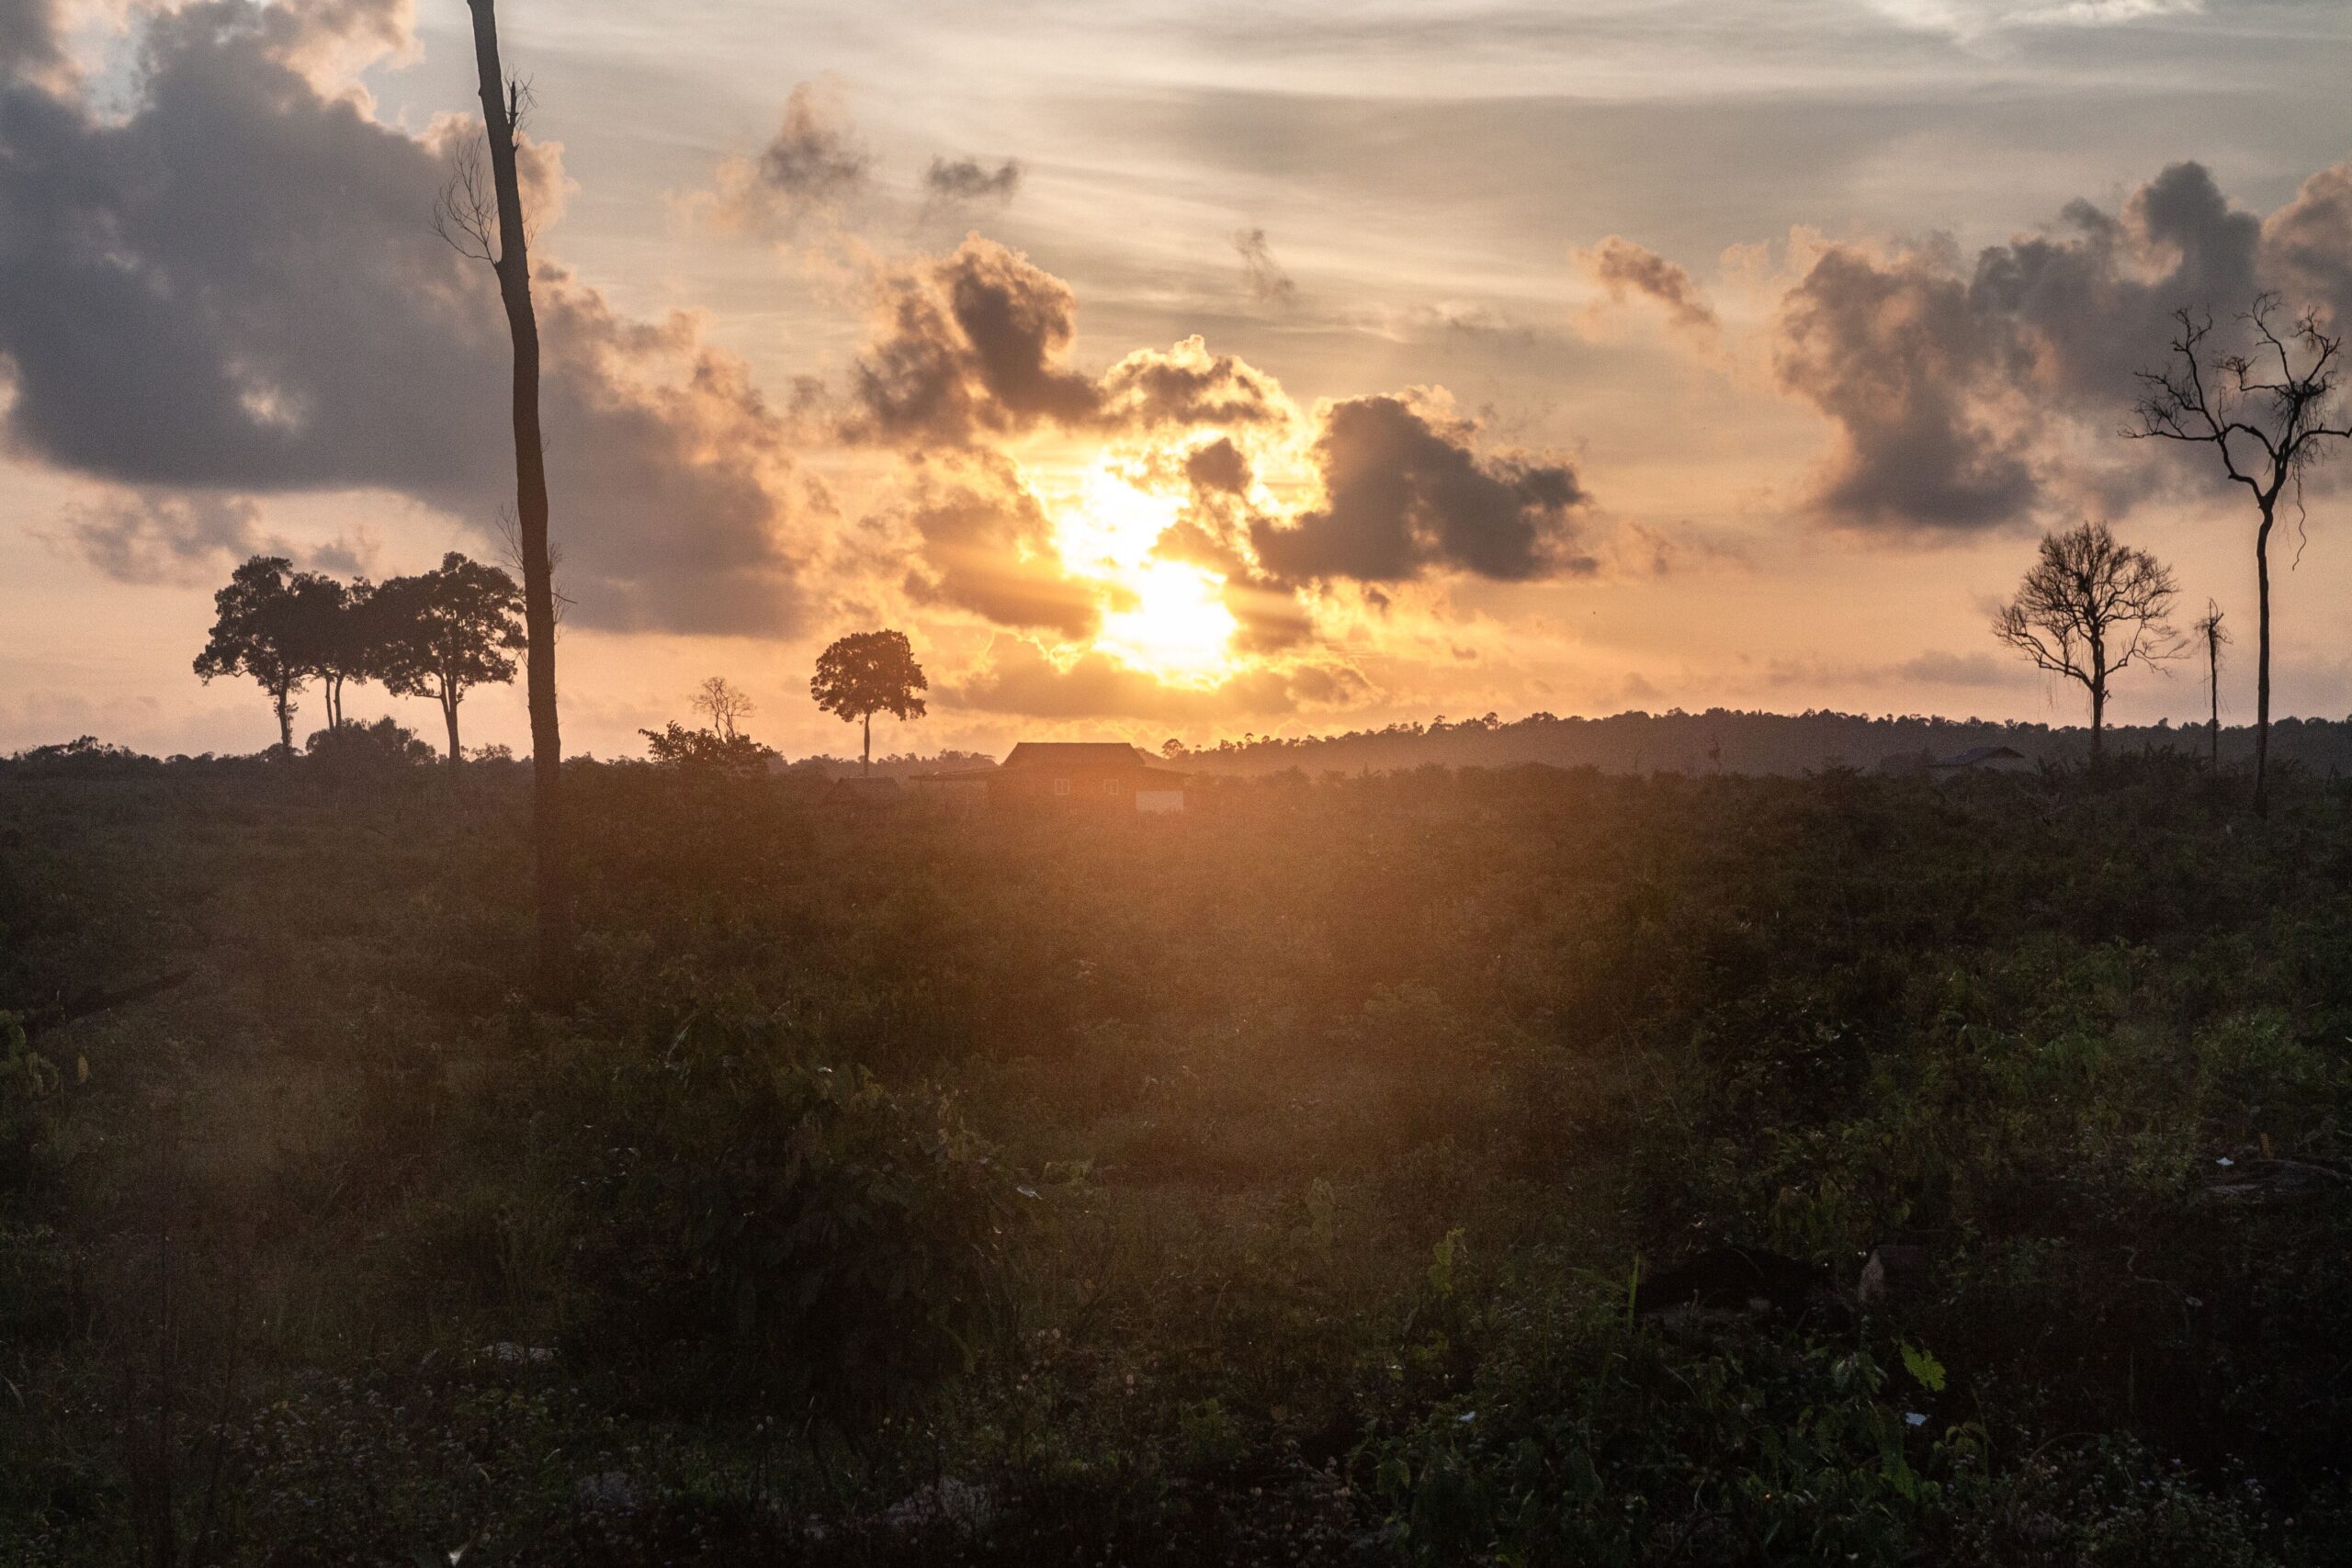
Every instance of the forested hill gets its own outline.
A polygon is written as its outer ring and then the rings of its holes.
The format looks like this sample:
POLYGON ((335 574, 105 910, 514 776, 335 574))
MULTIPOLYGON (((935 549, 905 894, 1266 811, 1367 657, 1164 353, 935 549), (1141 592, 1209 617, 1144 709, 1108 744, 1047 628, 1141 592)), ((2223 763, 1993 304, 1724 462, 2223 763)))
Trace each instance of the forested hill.
MULTIPOLYGON (((1920 716, 1880 717, 1821 711, 1795 715, 1712 709, 1702 713, 1626 713, 1594 718, 1537 715, 1513 722, 1483 719, 1396 726, 1323 738, 1244 739, 1183 754, 1180 764, 1205 773, 1248 774, 1298 768, 1308 773, 1541 763, 1564 767, 1592 766, 1610 773, 1713 772, 1792 774, 1839 765, 1871 769, 1897 755, 1947 757, 1976 747, 2006 745, 2036 761, 2078 760, 2087 753, 2088 732, 2081 728, 1920 716)), ((2286 718, 2272 726, 2271 757, 2326 773, 2352 772, 2352 720, 2286 718)), ((2111 753, 2172 749, 2202 753, 2209 743, 2203 727, 2109 727, 2105 743, 2111 753)), ((2224 761, 2250 760, 2255 743, 2251 726, 2223 727, 2220 744, 2224 761)))

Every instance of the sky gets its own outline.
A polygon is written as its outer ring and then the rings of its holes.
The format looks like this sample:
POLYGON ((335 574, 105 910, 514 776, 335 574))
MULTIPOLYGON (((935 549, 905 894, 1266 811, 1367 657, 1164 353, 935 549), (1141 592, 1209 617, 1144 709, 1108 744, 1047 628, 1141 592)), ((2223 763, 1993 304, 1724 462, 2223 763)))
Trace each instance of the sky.
MULTIPOLYGON (((931 676, 927 717, 877 725, 876 750, 1003 750, 1016 739, 1317 734, 1420 718, 1727 706, 2074 721, 2080 701, 1996 647, 1986 627, 2048 529, 2098 517, 2175 568, 2185 622, 2214 600, 2234 629, 2224 714, 2252 713, 2253 511, 2205 451, 2127 441, 2137 369, 2163 363, 2177 307, 2233 319, 2258 291, 2352 321, 2352 7, 2320 0, 1598 0, 1510 6, 1460 0, 977 0, 909 5, 503 0, 504 56, 532 92, 526 122, 569 749, 628 755, 712 673, 751 693, 752 734, 793 754, 854 751, 855 735, 807 699, 816 652, 848 631, 903 628, 931 676)), ((258 688, 192 676, 218 585, 251 553, 373 580, 505 552, 507 342, 490 271, 435 235, 435 197, 479 125, 462 0, 0 0, 0 751, 90 733, 158 753, 258 750, 277 727, 258 688)), ((2352 713, 2352 525, 2341 464, 2314 471, 2277 548, 2277 711, 2352 713)), ((2122 678, 2109 716, 2201 718, 2205 683, 2189 670, 2122 678)), ((527 743, 519 682, 467 700, 468 743, 527 743)), ((346 711, 435 729, 433 705, 359 689, 346 711)))

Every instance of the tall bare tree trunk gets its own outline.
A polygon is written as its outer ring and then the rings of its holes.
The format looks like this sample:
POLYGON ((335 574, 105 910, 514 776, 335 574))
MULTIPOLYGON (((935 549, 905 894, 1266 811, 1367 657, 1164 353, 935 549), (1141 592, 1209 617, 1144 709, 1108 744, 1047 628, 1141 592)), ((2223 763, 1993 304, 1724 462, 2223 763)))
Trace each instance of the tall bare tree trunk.
POLYGON ((517 171, 514 134, 520 90, 508 84, 500 62, 493 0, 469 0, 479 80, 493 177, 498 221, 498 254, 494 265, 513 342, 513 423, 517 470, 517 524, 524 580, 527 696, 533 742, 535 868, 537 911, 537 987, 544 999, 561 1000, 570 991, 572 939, 562 806, 555 660, 556 634, 544 453, 539 408, 539 341, 529 282, 527 239, 517 171))
POLYGON ((864 736, 862 757, 862 776, 870 776, 871 727, 871 711, 863 716, 864 736))
POLYGON ((2267 550, 2275 515, 2267 502, 2257 534, 2256 550, 2258 590, 2257 699, 2254 807, 2256 818, 2267 818, 2267 756, 2270 695, 2270 581, 2267 550))
POLYGON ((2209 691, 2211 705, 2209 723, 2209 768, 2218 775, 2219 768, 2218 745, 2218 650, 2221 632, 2218 622, 2209 618, 2206 628, 2209 654, 2209 691))
POLYGON ((458 713, 458 702, 445 696, 442 703, 447 736, 447 760, 453 769, 461 761, 462 754, 459 741, 458 713))

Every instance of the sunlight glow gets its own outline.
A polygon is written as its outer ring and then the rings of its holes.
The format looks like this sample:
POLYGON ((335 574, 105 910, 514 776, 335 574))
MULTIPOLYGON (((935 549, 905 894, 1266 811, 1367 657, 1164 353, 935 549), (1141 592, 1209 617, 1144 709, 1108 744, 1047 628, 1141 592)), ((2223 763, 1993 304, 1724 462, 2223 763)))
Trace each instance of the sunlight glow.
POLYGON ((1154 557, 1155 546, 1183 511, 1182 496, 1143 490, 1103 457, 1086 472, 1078 496, 1057 511, 1055 542, 1067 570, 1103 584, 1108 604, 1093 646, 1138 670, 1173 684, 1215 685, 1234 671, 1230 640, 1238 624, 1221 598, 1225 579, 1206 567, 1154 557))

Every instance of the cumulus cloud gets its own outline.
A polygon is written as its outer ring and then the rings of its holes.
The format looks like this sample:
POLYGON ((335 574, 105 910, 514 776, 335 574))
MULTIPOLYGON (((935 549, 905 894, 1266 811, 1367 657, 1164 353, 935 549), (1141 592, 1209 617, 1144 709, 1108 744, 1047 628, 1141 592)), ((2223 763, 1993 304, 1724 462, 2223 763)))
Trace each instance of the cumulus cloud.
POLYGON ((1719 329, 1719 320, 1686 268, 1630 240, 1612 233, 1591 249, 1575 254, 1577 263, 1605 289, 1612 300, 1623 304, 1630 296, 1645 297, 1666 308, 1670 321, 1683 331, 1712 334, 1719 329))
POLYGON ((1884 264, 1855 249, 1837 246, 1825 253, 1782 303, 1777 369, 1783 386, 1815 403, 1837 426, 1837 444, 1815 498, 1821 511, 1838 521, 1866 528, 1966 530, 2013 522, 2025 515, 2037 492, 2022 432, 1980 406, 1996 399, 2005 360, 1970 310, 1967 286, 1928 259, 1907 255, 1884 264))
MULTIPOLYGON (((17 455, 128 487, 258 496, 292 491, 384 490, 413 497, 490 532, 513 491, 506 333, 489 269, 449 250, 423 223, 446 174, 451 126, 415 137, 370 120, 356 97, 322 93, 300 67, 357 30, 371 39, 396 5, 267 6, 206 0, 149 20, 131 99, 118 113, 14 79, 0 86, 0 369, 13 387, 5 436, 17 455)), ((546 368, 543 395, 556 520, 577 623, 684 631, 776 632, 792 621, 794 565, 778 538, 794 487, 781 426, 739 361, 702 343, 693 321, 628 320, 551 260, 536 268, 546 368)), ((98 525, 81 535, 102 557, 115 540, 154 536, 98 525)))
POLYGON ((921 555, 904 586, 916 602, 967 610, 1001 626, 1049 630, 1070 641, 1089 636, 1100 623, 1099 590, 1068 574, 1054 546, 1051 525, 1039 502, 1007 459, 983 451, 925 467, 910 517, 921 555))
POLYGON ((2208 308, 2225 320, 2264 287, 2280 283, 2324 305, 2350 299, 2345 181, 2337 169, 2317 175, 2268 222, 2231 204, 2200 164, 2170 165, 2111 213, 2086 201, 2071 202, 2044 231, 1983 250, 1968 266, 1943 243, 1883 253, 1852 243, 1826 245, 1781 302, 1776 324, 1775 365, 1783 388, 1816 405, 1832 421, 1834 446, 1813 499, 1830 520, 1886 534, 1953 534, 2030 523, 2057 503, 2093 495, 2110 506, 2128 506, 2151 482, 2051 460, 2068 434, 2111 432, 2136 393, 2133 372, 2165 359, 2176 307, 2208 308))
POLYGON ((803 82, 789 93, 780 128, 755 163, 761 185, 790 204, 819 205, 836 203, 860 191, 867 181, 872 158, 858 143, 839 88, 829 83, 803 82))
POLYGON ((1353 668, 1339 663, 1307 664, 1288 671, 1266 667, 1246 671, 1216 687, 1170 686, 1101 653, 1084 653, 1063 665, 1025 638, 1001 637, 992 644, 987 665, 967 678, 944 687, 942 700, 949 706, 1048 719, 1133 718, 1171 723, 1227 721, 1294 713, 1305 706, 1337 708, 1359 703, 1371 694, 1369 684, 1353 668))
POLYGON ((853 369, 849 405, 841 426, 848 439, 888 445, 967 446, 984 434, 1016 434, 1047 422, 1079 425, 1092 419, 1101 397, 1091 379, 1064 363, 1075 331, 1076 300, 1068 286, 1013 251, 973 233, 946 256, 926 258, 881 279, 876 303, 877 335, 853 369))
POLYGON ((1346 579, 1365 582, 1400 582, 1449 568, 1500 581, 1523 581, 1560 572, 1589 571, 1593 561, 1575 550, 1575 513, 1588 499, 1573 466, 1515 455, 1486 456, 1476 450, 1476 427, 1415 398, 1382 395, 1334 402, 1324 409, 1314 449, 1324 501, 1285 523, 1261 518, 1250 530, 1255 551, 1274 578, 1288 581, 1346 579))
POLYGON ((1210 354, 1203 338, 1194 334, 1165 351, 1138 350, 1114 364, 1102 378, 1099 389, 1102 420, 1119 429, 1138 429, 1173 425, 1236 429, 1283 423, 1291 416, 1287 400, 1273 378, 1234 355, 1210 354))
POLYGON ((1276 261, 1263 227, 1238 231, 1233 237, 1233 246, 1243 263, 1245 284, 1250 298, 1260 304, 1277 305, 1289 303, 1296 295, 1295 282, 1276 261))
POLYGON ((924 175, 924 185, 930 199, 942 202, 1008 201, 1016 194, 1023 175, 1023 165, 1010 158, 991 168, 970 157, 951 160, 935 156, 924 175))

